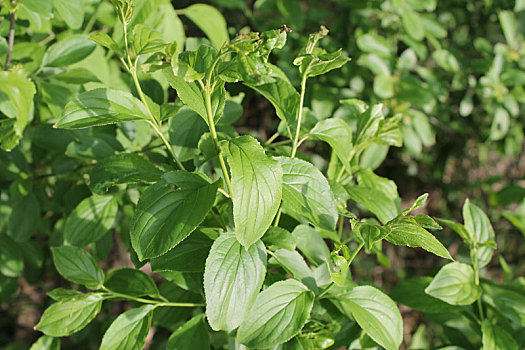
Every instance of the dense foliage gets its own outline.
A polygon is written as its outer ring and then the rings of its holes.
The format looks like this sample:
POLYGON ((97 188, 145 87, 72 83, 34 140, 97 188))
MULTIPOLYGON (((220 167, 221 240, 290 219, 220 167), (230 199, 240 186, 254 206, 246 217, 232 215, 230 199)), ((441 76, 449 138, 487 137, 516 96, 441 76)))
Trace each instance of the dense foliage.
POLYGON ((262 349, 385 348, 521 349, 525 347, 525 281, 524 277, 525 187, 519 186, 525 170, 522 157, 525 92, 525 1, 372 0, 366 1, 235 0, 171 5, 169 0, 0 0, 0 316, 0 344, 8 349, 98 348, 103 349, 262 349))

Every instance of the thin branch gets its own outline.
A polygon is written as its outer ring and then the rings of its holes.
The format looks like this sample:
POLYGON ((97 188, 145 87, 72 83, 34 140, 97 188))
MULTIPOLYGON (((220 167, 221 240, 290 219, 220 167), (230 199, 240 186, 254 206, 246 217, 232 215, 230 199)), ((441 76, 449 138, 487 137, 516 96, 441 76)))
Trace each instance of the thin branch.
MULTIPOLYGON (((8 70, 10 66, 13 47, 15 34, 15 10, 13 9, 11 10, 10 11, 10 28, 8 38, 8 49, 6 61, 5 66, 5 70, 8 70)), ((16 6, 16 1, 12 0, 11 3, 14 6, 16 6)))

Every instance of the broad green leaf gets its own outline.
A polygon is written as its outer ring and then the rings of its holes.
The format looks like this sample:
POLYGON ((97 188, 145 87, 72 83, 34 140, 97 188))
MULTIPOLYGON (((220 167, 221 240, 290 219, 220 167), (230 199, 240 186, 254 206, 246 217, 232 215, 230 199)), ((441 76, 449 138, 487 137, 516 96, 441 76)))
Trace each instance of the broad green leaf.
POLYGON ((448 72, 458 72, 460 68, 459 63, 454 55, 448 51, 444 49, 440 49, 432 52, 432 57, 436 62, 439 66, 448 72))
POLYGON ((124 294, 136 297, 144 296, 157 297, 159 292, 153 279, 145 273, 143 271, 129 268, 122 268, 110 272, 104 280, 104 286, 108 289, 116 293, 124 294))
POLYGON ((196 230, 187 238, 167 253, 161 256, 150 260, 152 270, 156 272, 161 271, 174 271, 195 272, 204 271, 206 257, 207 257, 213 242, 213 241, 200 231, 196 230))
POLYGON ((334 230, 338 217, 335 199, 327 180, 319 170, 312 164, 296 158, 278 157, 277 159, 281 165, 283 172, 283 190, 282 194, 283 206, 292 210, 304 217, 311 223, 318 227, 329 231, 334 230))
POLYGON ((220 12, 212 6, 205 4, 195 4, 181 10, 181 13, 186 16, 200 28, 206 35, 217 49, 220 49, 225 43, 229 42, 229 37, 226 22, 224 18, 220 12))
POLYGON ((368 33, 363 35, 362 35, 357 38, 357 45, 361 51, 367 52, 374 53, 382 57, 390 58, 394 51, 391 44, 383 37, 373 33, 368 33))
POLYGON ((351 315, 363 330, 376 342, 387 350, 394 349, 398 349, 403 339, 403 321, 400 313, 395 303, 385 294, 376 288, 371 286, 358 286, 353 288, 348 292, 336 296, 334 302, 340 306, 346 313, 351 315))
POLYGON ((386 238, 387 241, 393 244, 400 245, 405 245, 411 247, 420 247, 438 256, 448 259, 453 260, 448 251, 442 244, 433 234, 416 224, 406 221, 401 221, 387 226, 392 231, 386 238))
POLYGON ((8 301, 12 298, 13 298, 18 289, 19 283, 19 278, 17 277, 11 277, 1 276, 0 281, 0 302, 4 303, 4 302, 8 301))
POLYGON ((376 189, 357 185, 347 185, 345 188, 349 194, 351 199, 362 205, 376 215, 379 220, 384 224, 396 217, 399 214, 398 209, 394 201, 388 197, 382 192, 376 189))
POLYGON ((82 93, 68 103, 65 108, 61 118, 54 126, 58 128, 77 129, 95 126, 99 126, 134 120, 146 120, 149 118, 147 108, 141 101, 134 97, 128 92, 100 88, 82 93))
POLYGON ((509 319, 522 327, 525 327, 525 297, 524 295, 510 289, 494 288, 494 293, 492 296, 493 301, 499 311, 509 319))
POLYGON ((118 56, 122 57, 124 56, 124 52, 122 48, 114 41, 114 39, 104 32, 100 31, 99 31, 92 33, 89 38, 89 39, 102 46, 115 52, 118 56))
POLYGON ((248 247, 262 237, 271 224, 281 202, 283 175, 281 167, 278 162, 268 157, 257 140, 250 136, 241 136, 220 144, 221 149, 227 158, 232 173, 231 180, 232 185, 233 211, 236 237, 243 246, 248 247))
POLYGON ((374 77, 374 82, 373 89, 375 94, 381 98, 387 99, 394 97, 394 81, 393 77, 389 74, 381 74, 374 77))
POLYGON ((141 196, 134 214, 130 235, 132 245, 140 260, 160 256, 174 247, 189 235, 204 219, 214 203, 219 182, 212 183, 205 175, 198 173, 192 173, 181 171, 174 171, 164 175, 161 181, 149 187, 141 196))
POLYGON ((272 254, 272 258, 280 265, 281 265, 286 272, 296 280, 300 281, 316 294, 318 293, 318 288, 315 279, 311 270, 306 263, 303 257, 295 250, 291 251, 286 249, 279 249, 272 254))
POLYGON ((359 222, 352 226, 352 230, 362 241, 365 245, 365 250, 370 251, 374 243, 383 239, 391 233, 390 229, 382 226, 371 224, 364 222, 359 222))
POLYGON ((469 305, 476 301, 481 295, 481 288, 474 283, 474 271, 470 265, 457 262, 452 262, 442 267, 425 290, 425 292, 433 297, 440 299, 452 305, 469 305))
POLYGON ((38 225, 40 218, 40 206, 37 197, 32 193, 29 194, 17 200, 13 205, 8 225, 11 237, 17 241, 21 242, 26 241, 32 236, 38 225))
POLYGON ((29 350, 60 350, 61 340, 61 339, 44 335, 39 338, 36 342, 34 342, 29 350))
POLYGON ((72 246, 51 247, 54 264, 57 270, 63 277, 72 282, 82 284, 91 289, 97 289, 101 287, 104 279, 104 273, 92 256, 84 250, 80 248, 72 246))
POLYGON ((413 309, 429 313, 448 313, 461 310, 461 306, 451 305, 439 299, 433 297, 425 293, 425 288, 429 285, 432 280, 432 277, 418 277, 414 278, 403 280, 390 294, 390 297, 396 302, 407 306, 413 309))
POLYGON ((268 348, 285 342, 298 334, 305 324, 313 307, 314 297, 313 293, 306 288, 303 284, 295 280, 290 279, 285 281, 281 281, 273 284, 258 295, 253 305, 249 310, 238 330, 237 337, 238 342, 252 348, 268 348))
POLYGON ((494 141, 502 140, 507 134, 509 130, 511 121, 509 114, 506 109, 502 108, 503 107, 498 107, 495 112, 490 131, 490 135, 489 138, 494 141))
POLYGON ((113 322, 104 334, 100 348, 100 350, 141 350, 144 346, 146 337, 149 331, 154 305, 146 305, 129 310, 118 316, 113 322))
POLYGON ((512 11, 499 11, 498 15, 499 19, 505 38, 507 42, 512 48, 516 48, 519 44, 519 28, 518 21, 515 15, 512 11))
MULTIPOLYGON (((495 241, 495 234, 489 219, 482 209, 473 204, 467 199, 464 204, 463 209, 463 213, 464 225, 470 236, 474 238, 474 244, 481 244, 488 241, 495 241)), ((493 255, 494 247, 488 246, 477 248, 477 256, 479 267, 481 268, 487 265, 490 261, 493 255)))
POLYGON ((326 259, 330 259, 330 252, 320 233, 312 227, 305 225, 297 225, 292 233, 293 237, 296 241, 297 247, 312 264, 316 266, 325 264, 326 259))
POLYGON ((90 178, 89 185, 93 192, 101 195, 107 192, 114 185, 126 183, 147 182, 154 182, 160 179, 162 172, 152 163, 143 156, 137 153, 123 153, 109 157, 98 163, 90 170, 89 175, 90 178))
POLYGON ((100 311, 102 306, 103 296, 97 293, 90 293, 57 302, 48 307, 43 314, 39 322, 35 327, 36 330, 40 331, 49 336, 58 337, 68 336, 82 329, 93 320, 100 311))
POLYGON ((56 43, 50 46, 45 55, 42 64, 45 67, 64 67, 80 61, 87 57, 94 51, 96 47, 95 43, 84 37, 71 37, 60 40, 56 43))
POLYGON ((347 171, 351 173, 351 169, 349 163, 349 156, 353 147, 352 142, 352 132, 349 126, 344 120, 337 118, 330 118, 318 122, 309 134, 312 138, 321 140, 329 144, 335 152, 347 171))
POLYGON ((11 277, 17 277, 21 275, 23 270, 24 266, 21 253, 19 247, 15 241, 8 236, 0 233, 0 239, 2 243, 0 246, 0 272, 3 276, 1 278, 5 278, 4 276, 11 277))
POLYGON ((59 15, 66 23, 71 29, 77 29, 81 28, 84 19, 84 15, 83 0, 53 0, 54 8, 59 15))
POLYGON ((169 139, 175 153, 179 159, 184 162, 192 159, 199 154, 198 143, 204 133, 208 131, 208 126, 196 112, 184 106, 176 115, 169 120, 169 139))
POLYGON ((422 22, 418 13, 412 10, 405 5, 401 10, 402 23, 405 30, 414 40, 420 41, 424 38, 425 34, 425 30, 422 22))
POLYGON ((296 246, 296 243, 294 238, 290 232, 283 228, 274 226, 271 226, 262 238, 262 240, 266 246, 270 249, 275 250, 278 248, 282 248, 290 250, 295 250, 296 246))
POLYGON ((62 301, 67 299, 76 298, 82 297, 85 294, 77 290, 68 289, 60 288, 56 288, 47 293, 47 294, 50 298, 56 301, 62 301))
POLYGON ((65 224, 64 233, 64 241, 69 244, 82 247, 96 241, 109 231, 113 225, 118 209, 117 198, 111 195, 106 195, 102 196, 94 195, 85 199, 81 202, 77 206, 68 217, 65 224))
POLYGON ((166 44, 162 38, 162 34, 141 24, 137 24, 133 29, 132 40, 132 46, 134 51, 136 55, 142 55, 157 52, 162 50, 166 45, 166 44))
POLYGON ((0 144, 2 149, 8 151, 15 147, 18 143, 28 122, 32 118, 33 108, 33 98, 36 92, 35 86, 29 79, 23 70, 18 70, 14 71, 0 71, 0 111, 6 115, 9 119, 0 119, 0 144), (7 96, 7 100, 3 101, 3 95, 7 96))
POLYGON ((246 312, 252 305, 263 283, 266 272, 266 251, 263 243, 258 241, 247 249, 240 244, 233 233, 223 233, 214 243, 207 258, 204 276, 204 286, 206 297, 206 313, 209 324, 215 330, 221 330, 232 331, 240 325, 246 312))
POLYGON ((88 69, 79 67, 80 68, 73 68, 65 70, 65 71, 53 76, 54 79, 62 81, 66 83, 73 84, 85 84, 91 82, 100 82, 97 76, 88 69))
POLYGON ((439 222, 448 227, 458 234, 463 240, 466 243, 470 245, 474 242, 474 237, 470 235, 470 234, 465 227, 465 226, 452 220, 443 219, 439 218, 439 222))
POLYGON ((358 184, 367 187, 371 188, 375 188, 379 190, 385 194, 390 198, 395 201, 399 196, 397 189, 397 186, 394 181, 376 174, 370 169, 365 168, 361 168, 357 173, 358 184))
POLYGON ((496 325, 494 325, 490 319, 485 319, 482 323, 482 350, 518 350, 519 348, 518 344, 514 338, 505 330, 496 325))
POLYGON ((167 350, 185 350, 189 349, 198 350, 206 350, 210 349, 210 341, 208 333, 205 326, 203 313, 195 316, 178 328, 168 339, 167 350))
POLYGON ((519 229, 524 236, 525 236, 525 215, 517 212, 509 211, 503 211, 502 214, 505 218, 511 222, 515 227, 519 229))

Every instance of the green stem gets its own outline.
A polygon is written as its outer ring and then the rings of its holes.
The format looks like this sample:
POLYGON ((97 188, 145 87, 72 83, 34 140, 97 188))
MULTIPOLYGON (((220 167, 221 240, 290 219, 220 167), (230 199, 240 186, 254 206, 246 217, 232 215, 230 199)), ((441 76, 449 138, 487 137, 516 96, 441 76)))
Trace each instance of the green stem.
POLYGON ((153 304, 157 307, 163 306, 182 307, 195 307, 204 306, 204 304, 195 303, 177 302, 170 302, 162 296, 158 296, 163 300, 148 299, 137 297, 135 297, 125 294, 111 291, 104 287, 101 288, 108 294, 109 298, 121 298, 138 302, 146 304, 153 304))
MULTIPOLYGON (((474 283, 479 287, 480 283, 479 278, 479 264, 477 252, 477 248, 478 247, 474 246, 472 251, 471 252, 471 259, 473 263, 474 271, 474 283)), ((484 318, 483 307, 482 308, 481 296, 477 299, 477 303, 479 314, 480 319, 483 323, 484 318)))
POLYGON ((291 158, 294 158, 296 154, 299 143, 301 125, 302 121, 303 109, 304 100, 305 96, 306 86, 307 75, 305 74, 304 73, 301 82, 301 90, 299 108, 298 112, 297 125, 296 132, 293 145, 291 154, 291 158))
POLYGON ((92 15, 84 30, 85 35, 86 34, 89 33, 92 29, 95 23, 97 18, 97 14, 101 4, 102 4, 102 1, 100 1, 96 6, 92 15))
POLYGON ((361 242, 360 244, 353 253, 348 261, 349 266, 350 266, 352 262, 359 252, 363 247, 364 246, 364 242, 361 242))
POLYGON ((328 286, 318 297, 318 299, 321 299, 329 290, 334 284, 333 280, 328 286))

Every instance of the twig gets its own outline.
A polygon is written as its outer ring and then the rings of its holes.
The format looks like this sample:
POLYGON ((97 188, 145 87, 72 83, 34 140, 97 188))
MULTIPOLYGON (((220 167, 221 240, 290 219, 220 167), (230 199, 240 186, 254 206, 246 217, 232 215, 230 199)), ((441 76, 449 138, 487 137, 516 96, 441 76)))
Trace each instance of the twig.
MULTIPOLYGON (((5 70, 8 70, 10 66, 13 47, 14 42, 15 30, 15 11, 13 8, 10 12, 10 28, 8 38, 8 49, 5 66, 5 70)), ((11 3, 14 6, 16 6, 16 1, 12 0, 11 3)))

